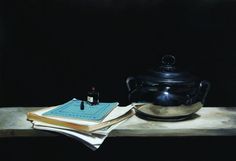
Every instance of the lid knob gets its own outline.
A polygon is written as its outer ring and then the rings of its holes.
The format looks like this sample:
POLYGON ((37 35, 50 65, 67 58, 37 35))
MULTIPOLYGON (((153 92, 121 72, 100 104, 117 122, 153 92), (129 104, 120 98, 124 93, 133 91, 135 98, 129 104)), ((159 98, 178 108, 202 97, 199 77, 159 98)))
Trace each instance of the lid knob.
POLYGON ((162 71, 174 71, 175 69, 174 65, 175 63, 175 57, 172 55, 166 55, 164 56, 163 56, 161 61, 162 63, 162 65, 160 67, 162 71))
POLYGON ((175 57, 172 55, 167 55, 163 56, 161 61, 162 63, 162 65, 167 66, 173 66, 175 63, 175 57))

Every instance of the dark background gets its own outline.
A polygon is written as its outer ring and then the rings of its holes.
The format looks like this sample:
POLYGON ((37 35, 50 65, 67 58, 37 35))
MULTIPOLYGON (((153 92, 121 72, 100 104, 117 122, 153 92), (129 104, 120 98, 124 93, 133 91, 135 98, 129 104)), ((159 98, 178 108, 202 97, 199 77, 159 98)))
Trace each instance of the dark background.
MULTIPOLYGON (((163 0, 52 0, 45 1, 35 0, 18 1, 14 0, 1 0, 0 6, 0 106, 46 106, 64 103, 74 97, 85 98, 89 86, 95 85, 100 93, 101 101, 118 101, 122 104, 127 104, 127 89, 125 83, 127 77, 154 66, 159 66, 161 57, 167 53, 172 53, 176 56, 177 66, 211 82, 212 87, 206 101, 205 106, 236 106, 236 98, 235 94, 236 84, 236 48, 235 44, 236 32, 236 0, 183 0, 179 1, 163 0)), ((87 160, 106 160, 108 155, 114 156, 110 160, 160 160, 165 161, 176 160, 180 161, 199 160, 229 160, 234 154, 235 137, 212 137, 176 138, 108 138, 98 151, 93 152, 81 144, 62 136, 51 138, 18 138, 0 139, 1 144, 0 149, 2 159, 7 160, 59 160, 76 160, 83 158, 87 160)))
POLYGON ((153 1, 141 0, 137 1, 127 0, 110 0, 104 1, 96 0, 53 0, 49 1, 29 0, 23 1, 5 0, 1 2, 0 32, 1 59, 1 86, 0 91, 1 97, 0 106, 42 106, 59 104, 69 100, 74 97, 82 99, 86 97, 87 89, 94 84, 101 94, 101 101, 112 101, 117 100, 122 104, 127 104, 127 89, 125 83, 126 77, 136 74, 145 69, 160 65, 160 58, 167 53, 171 53, 176 56, 177 66, 211 82, 212 87, 206 101, 205 106, 235 106, 236 70, 236 48, 235 43, 236 17, 236 0, 215 0, 211 1, 205 0, 183 1, 157 0, 153 1))
POLYGON ((1 160, 8 161, 22 160, 27 161, 69 161, 93 161, 97 160, 108 161, 226 161, 235 161, 235 147, 236 139, 233 137, 199 137, 171 138, 173 137, 165 138, 136 138, 132 137, 128 138, 107 138, 100 148, 94 152, 81 144, 68 137, 57 137, 47 138, 43 138, 36 138, 4 139, 0 139, 1 143, 1 160))

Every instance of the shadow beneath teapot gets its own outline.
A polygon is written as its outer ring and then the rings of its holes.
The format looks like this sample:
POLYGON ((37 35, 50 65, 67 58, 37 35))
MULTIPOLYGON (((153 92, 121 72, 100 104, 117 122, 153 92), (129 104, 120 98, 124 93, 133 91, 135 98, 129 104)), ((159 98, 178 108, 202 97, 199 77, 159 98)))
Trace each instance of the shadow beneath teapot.
POLYGON ((201 116, 195 113, 193 114, 192 114, 186 119, 189 120, 193 120, 201 116))
POLYGON ((192 120, 196 119, 200 117, 200 115, 199 115, 195 113, 194 113, 190 115, 185 116, 171 117, 166 118, 162 117, 156 117, 148 115, 138 112, 136 114, 137 118, 138 117, 145 120, 152 121, 170 122, 186 121, 192 120))

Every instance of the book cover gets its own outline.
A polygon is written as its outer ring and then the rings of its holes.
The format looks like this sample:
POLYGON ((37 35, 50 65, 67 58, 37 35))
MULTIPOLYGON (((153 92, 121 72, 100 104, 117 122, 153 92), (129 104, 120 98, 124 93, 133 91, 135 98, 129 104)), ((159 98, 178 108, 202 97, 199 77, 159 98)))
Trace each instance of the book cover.
POLYGON ((132 105, 128 105, 128 106, 121 107, 117 106, 100 122, 91 121, 78 119, 62 117, 48 116, 42 115, 45 113, 52 110, 57 108, 57 106, 53 107, 41 108, 43 109, 35 111, 29 112, 27 114, 27 119, 31 121, 38 121, 40 122, 49 124, 68 128, 73 129, 77 131, 90 132, 107 127, 122 121, 134 115, 135 113, 133 109, 132 111, 133 106, 132 105))
POLYGON ((96 105, 92 105, 85 101, 84 102, 84 108, 82 109, 80 108, 82 101, 77 99, 74 99, 64 104, 58 106, 58 107, 43 113, 43 116, 53 116, 66 118, 70 118, 86 120, 93 121, 102 121, 114 108, 118 106, 118 102, 108 103, 104 103, 102 102, 96 105))

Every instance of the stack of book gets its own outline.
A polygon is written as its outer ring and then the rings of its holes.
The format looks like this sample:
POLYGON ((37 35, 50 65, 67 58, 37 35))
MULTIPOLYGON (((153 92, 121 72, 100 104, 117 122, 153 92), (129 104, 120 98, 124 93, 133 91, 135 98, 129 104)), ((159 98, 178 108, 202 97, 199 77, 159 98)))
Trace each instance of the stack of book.
POLYGON ((89 147, 94 150, 100 146, 111 131, 122 122, 130 117, 135 113, 132 105, 124 106, 119 106, 118 102, 106 103, 100 103, 96 105, 92 105, 86 101, 82 101, 77 99, 72 100, 64 104, 52 107, 44 108, 40 110, 34 111, 27 113, 27 119, 32 122, 34 130, 35 129, 51 131, 63 134, 74 138, 79 140, 89 147))

